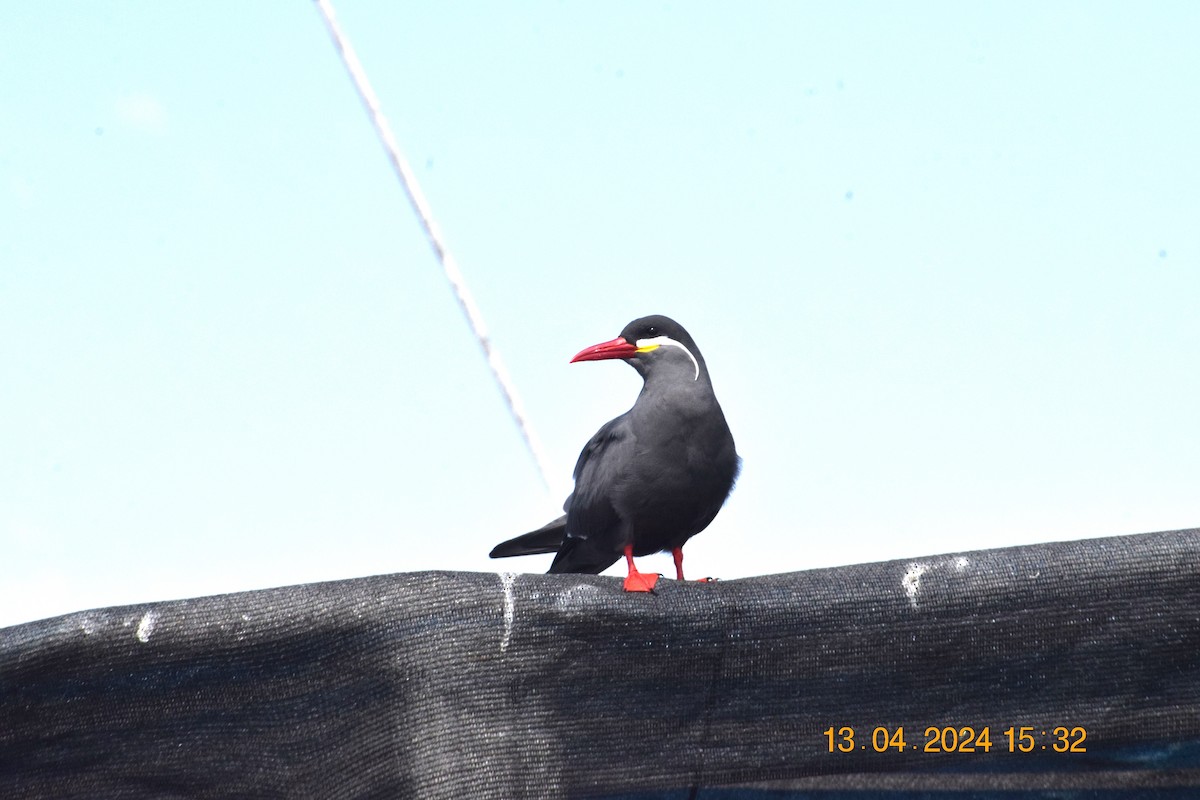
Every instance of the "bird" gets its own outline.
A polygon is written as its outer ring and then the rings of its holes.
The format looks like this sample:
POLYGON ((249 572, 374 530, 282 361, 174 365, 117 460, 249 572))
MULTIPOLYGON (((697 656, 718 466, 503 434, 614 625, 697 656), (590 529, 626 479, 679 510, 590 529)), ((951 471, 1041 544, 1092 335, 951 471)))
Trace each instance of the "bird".
POLYGON ((651 315, 631 321, 615 339, 584 348, 570 362, 620 359, 631 365, 643 379, 642 390, 630 410, 601 426, 582 449, 573 472, 574 489, 563 504, 564 514, 538 529, 498 544, 489 555, 495 558, 555 552, 549 573, 600 573, 624 556, 628 573, 622 588, 629 592, 653 592, 659 575, 638 572, 633 559, 661 551, 672 552, 678 581, 684 580, 682 547, 714 520, 733 488, 742 463, 716 395, 704 357, 684 327, 667 316, 651 315))

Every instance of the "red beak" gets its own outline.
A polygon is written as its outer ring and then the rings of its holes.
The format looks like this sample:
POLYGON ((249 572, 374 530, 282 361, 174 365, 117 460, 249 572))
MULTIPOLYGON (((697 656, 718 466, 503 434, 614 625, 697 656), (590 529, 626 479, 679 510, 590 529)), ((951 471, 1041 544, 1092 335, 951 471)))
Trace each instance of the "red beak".
POLYGON ((610 341, 594 345, 581 351, 571 359, 571 363, 582 361, 613 359, 626 359, 638 354, 637 346, 628 342, 623 337, 618 337, 610 341))

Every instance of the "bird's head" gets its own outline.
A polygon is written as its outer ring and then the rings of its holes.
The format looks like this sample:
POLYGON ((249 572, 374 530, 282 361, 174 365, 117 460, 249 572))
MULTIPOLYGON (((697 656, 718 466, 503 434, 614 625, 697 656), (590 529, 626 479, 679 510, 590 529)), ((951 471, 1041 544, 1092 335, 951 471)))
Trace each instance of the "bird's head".
POLYGON ((635 320, 627 325, 617 338, 584 349, 572 358, 570 362, 612 359, 622 359, 631 364, 647 380, 652 371, 656 374, 677 374, 696 381, 705 373, 703 358, 691 337, 683 327, 670 318, 658 314, 635 320))

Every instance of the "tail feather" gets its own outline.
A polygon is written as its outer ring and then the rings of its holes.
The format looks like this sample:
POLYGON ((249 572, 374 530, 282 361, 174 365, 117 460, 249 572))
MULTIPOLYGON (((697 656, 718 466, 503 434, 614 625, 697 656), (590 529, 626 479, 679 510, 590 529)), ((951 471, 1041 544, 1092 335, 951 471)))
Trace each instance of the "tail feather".
POLYGON ((620 556, 609 551, 598 552, 592 549, 587 540, 566 537, 566 518, 564 514, 541 528, 498 544, 490 553, 490 557, 496 558, 551 553, 557 553, 549 573, 599 573, 619 560, 620 556))
POLYGON ((557 552, 560 548, 564 540, 566 529, 566 515, 564 515, 536 530, 503 542, 494 547, 490 553, 490 558, 498 558, 557 552))
POLYGON ((598 574, 619 560, 620 556, 609 551, 598 551, 591 547, 587 539, 567 538, 552 563, 549 573, 583 573, 598 574))

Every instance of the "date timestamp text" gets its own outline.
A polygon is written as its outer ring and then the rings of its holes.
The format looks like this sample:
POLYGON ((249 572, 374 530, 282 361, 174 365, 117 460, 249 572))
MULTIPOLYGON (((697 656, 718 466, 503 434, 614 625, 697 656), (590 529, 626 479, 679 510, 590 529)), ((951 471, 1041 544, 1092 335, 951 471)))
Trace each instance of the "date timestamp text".
POLYGON ((927 726, 920 738, 907 736, 904 726, 893 728, 877 726, 867 731, 848 726, 830 726, 824 733, 828 753, 848 753, 857 751, 890 752, 961 753, 990 753, 995 746, 999 752, 1018 753, 1049 752, 1060 753, 1086 753, 1087 731, 1082 727, 1057 726, 1044 728, 1031 726, 1011 726, 1001 729, 997 725, 995 739, 991 725, 978 728, 967 726, 927 726))

